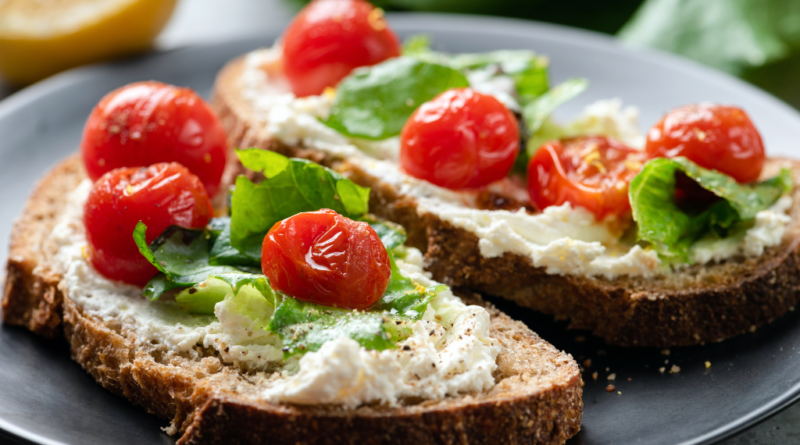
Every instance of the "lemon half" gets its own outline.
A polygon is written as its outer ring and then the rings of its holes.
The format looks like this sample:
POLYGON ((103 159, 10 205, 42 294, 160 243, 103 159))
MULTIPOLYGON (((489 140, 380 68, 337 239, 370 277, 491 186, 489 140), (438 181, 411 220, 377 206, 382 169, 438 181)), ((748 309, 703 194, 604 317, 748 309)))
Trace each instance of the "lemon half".
POLYGON ((173 11, 177 0, 0 0, 0 74, 12 83, 21 84, 31 83, 68 68, 98 61, 107 58, 141 51, 149 48, 155 38, 165 25, 173 11))

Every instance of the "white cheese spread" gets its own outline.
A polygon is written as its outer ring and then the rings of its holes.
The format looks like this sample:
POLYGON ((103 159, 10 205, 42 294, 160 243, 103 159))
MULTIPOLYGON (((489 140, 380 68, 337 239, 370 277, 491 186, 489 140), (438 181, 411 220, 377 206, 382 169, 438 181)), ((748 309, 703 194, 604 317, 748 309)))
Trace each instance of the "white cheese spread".
MULTIPOLYGON (((91 182, 86 180, 68 196, 66 209, 50 236, 58 249, 56 260, 63 271, 62 290, 89 315, 94 316, 132 336, 139 348, 201 359, 200 347, 215 349, 223 361, 250 371, 263 371, 283 367, 282 373, 269 381, 262 397, 270 401, 306 404, 330 403, 352 407, 371 402, 394 403, 405 397, 439 399, 449 395, 486 391, 494 385, 493 373, 501 345, 489 335, 489 315, 484 308, 464 304, 448 290, 440 292, 432 301, 422 319, 413 325, 413 335, 401 343, 399 348, 380 352, 367 350, 348 338, 341 338, 324 344, 319 351, 306 353, 300 360, 290 360, 282 364, 282 343, 279 337, 264 330, 262 315, 271 313, 272 309, 265 301, 246 301, 246 310, 232 293, 215 306, 215 317, 187 314, 173 303, 150 303, 141 294, 141 289, 106 279, 89 264, 86 255, 86 237, 82 221, 83 207, 91 188, 91 182)), ((410 248, 404 260, 396 261, 402 273, 413 281, 427 287, 436 285, 421 268, 422 256, 418 250, 410 248)))
MULTIPOLYGON (((486 391, 496 384, 492 375, 496 367, 496 358, 500 350, 500 344, 489 336, 489 316, 485 309, 477 306, 466 306, 448 290, 437 293, 422 319, 413 325, 413 335, 398 344, 399 348, 381 351, 366 350, 350 338, 341 338, 325 343, 318 351, 305 354, 299 361, 300 369, 297 374, 276 381, 262 395, 268 400, 303 404, 334 403, 355 407, 367 399, 392 404, 405 397, 421 397, 427 399, 439 399, 449 395, 486 391)), ((398 266, 414 281, 424 286, 436 285, 422 270, 420 266, 398 260, 398 266)))
MULTIPOLYGON (((531 215, 524 211, 484 210, 474 209, 476 193, 447 190, 406 174, 398 167, 399 138, 369 143, 348 138, 323 124, 319 119, 327 117, 333 99, 329 94, 297 99, 287 91, 275 92, 280 80, 270 79, 262 67, 281 57, 278 50, 271 48, 252 52, 247 56, 241 84, 243 95, 249 102, 268 135, 291 145, 299 145, 346 158, 369 174, 392 186, 401 194, 416 197, 418 212, 434 214, 457 227, 470 231, 478 237, 480 253, 489 259, 509 252, 529 257, 535 267, 545 267, 548 273, 606 277, 610 279, 623 275, 648 277, 666 273, 670 270, 659 258, 655 251, 635 245, 619 245, 619 234, 611 230, 609 225, 595 220, 592 214, 582 208, 572 208, 569 204, 548 208, 542 214, 531 215)), ((738 255, 759 256, 764 248, 779 244, 789 220, 785 213, 791 205, 791 198, 787 196, 772 208, 759 213, 755 225, 744 236, 699 243, 691 257, 699 264, 720 261, 738 255)), ((571 134, 605 134, 619 139, 633 147, 643 148, 644 137, 638 127, 638 111, 631 107, 624 108, 618 98, 590 104, 575 122, 566 126, 564 130, 571 134)), ((475 73, 469 80, 489 78, 485 73, 475 73)))
POLYGON ((711 262, 719 262, 738 255, 749 257, 761 256, 766 248, 780 244, 787 227, 791 220, 787 213, 793 204, 792 196, 783 196, 768 209, 757 213, 752 227, 745 231, 722 239, 710 237, 697 241, 690 249, 690 256, 695 263, 703 264, 711 262))

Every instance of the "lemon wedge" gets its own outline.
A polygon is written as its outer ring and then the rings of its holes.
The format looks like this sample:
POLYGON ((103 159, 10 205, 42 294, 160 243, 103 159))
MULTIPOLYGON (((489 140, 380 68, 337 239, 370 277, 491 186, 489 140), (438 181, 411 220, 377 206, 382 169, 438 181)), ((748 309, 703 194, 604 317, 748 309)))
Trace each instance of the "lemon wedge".
POLYGON ((41 79, 65 69, 115 56, 137 52, 149 48, 153 40, 165 25, 173 11, 177 0, 0 0, 0 74, 12 83, 27 84, 41 79))

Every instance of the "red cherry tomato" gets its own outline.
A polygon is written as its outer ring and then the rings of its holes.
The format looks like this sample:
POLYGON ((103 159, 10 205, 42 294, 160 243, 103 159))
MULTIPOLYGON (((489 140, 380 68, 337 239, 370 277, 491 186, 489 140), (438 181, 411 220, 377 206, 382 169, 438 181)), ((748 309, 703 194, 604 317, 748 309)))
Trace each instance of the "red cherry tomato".
POLYGON ((301 300, 329 306, 336 306, 351 309, 365 309, 381 298, 387 288, 391 274, 390 263, 386 249, 377 234, 367 223, 354 221, 328 209, 313 212, 301 213, 275 224, 264 239, 262 247, 262 269, 273 288, 301 300))
POLYGON ((502 103, 492 96, 480 93, 468 88, 448 90, 418 108, 407 121, 401 133, 400 165, 410 175, 450 189, 478 188, 501 179, 509 173, 517 156, 519 147, 519 132, 516 118, 502 103))
POLYGON ((704 168, 713 169, 731 176, 741 183, 752 182, 759 178, 765 159, 765 154, 761 136, 746 113, 741 108, 708 104, 686 106, 670 111, 648 131, 646 149, 649 158, 683 156, 704 168))
POLYGON ((598 221, 610 215, 623 216, 630 212, 630 205, 628 197, 628 187, 630 182, 641 169, 644 158, 644 153, 629 147, 616 140, 601 136, 592 136, 560 141, 551 141, 544 144, 539 148, 528 165, 528 188, 531 201, 540 209, 569 202, 574 206, 581 206, 594 213, 598 221))
POLYGON ((218 191, 227 156, 226 134, 216 116, 204 100, 191 90, 151 81, 131 84, 116 90, 105 96, 92 111, 85 126, 81 148, 86 169, 90 178, 96 180, 105 173, 116 168, 145 166, 161 162, 179 162, 200 178, 211 197, 218 191))
POLYGON ((208 195, 200 180, 186 168, 176 163, 160 163, 145 167, 116 169, 105 174, 95 183, 84 208, 84 219, 91 263, 101 274, 110 279, 141 286, 156 274, 157 270, 139 252, 133 238, 133 230, 140 220, 147 225, 147 243, 151 242, 172 224, 188 228, 203 228, 208 224, 213 212, 208 195))
POLYGON ((286 31, 283 38, 283 57, 285 73, 295 95, 299 97, 321 94, 325 87, 333 87, 354 69, 363 66, 370 66, 400 55, 400 41, 385 21, 382 10, 362 0, 315 0, 300 12, 286 31))

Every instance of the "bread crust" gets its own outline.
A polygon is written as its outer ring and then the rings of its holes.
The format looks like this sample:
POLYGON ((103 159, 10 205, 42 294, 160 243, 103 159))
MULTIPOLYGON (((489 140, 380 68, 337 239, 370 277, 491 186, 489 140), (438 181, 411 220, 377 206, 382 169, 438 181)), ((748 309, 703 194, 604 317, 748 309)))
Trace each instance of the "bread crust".
MULTIPOLYGON (((570 328, 590 330, 610 344, 626 346, 645 346, 664 347, 693 345, 719 341, 753 330, 783 315, 800 301, 800 193, 796 187, 793 194, 792 222, 781 245, 769 249, 758 258, 732 260, 716 265, 693 267, 671 276, 649 279, 624 277, 613 280, 598 278, 546 274, 545 269, 534 267, 529 258, 510 253, 496 258, 485 258, 480 254, 477 237, 472 233, 443 221, 433 214, 418 212, 414 198, 400 194, 385 183, 344 160, 300 147, 289 147, 273 139, 265 132, 240 94, 239 81, 243 68, 243 58, 229 63, 218 75, 213 95, 213 104, 227 131, 231 145, 275 150, 290 156, 306 157, 335 168, 361 185, 371 187, 370 211, 378 216, 402 224, 409 232, 409 244, 426 252, 426 268, 440 282, 512 300, 518 304, 570 321, 570 328)), ((768 160, 763 175, 774 175, 780 165, 789 165, 793 171, 795 184, 800 184, 800 162, 781 159, 768 160)))
POLYGON ((63 212, 65 205, 64 196, 67 191, 75 189, 85 175, 82 163, 79 156, 72 156, 58 165, 38 182, 28 200, 23 212, 14 223, 11 233, 2 304, 3 323, 22 326, 42 336, 51 338, 61 333, 62 294, 58 287, 60 276, 45 264, 40 264, 39 259, 53 254, 45 242, 56 223, 56 216, 63 212))
MULTIPOLYGON (((59 286, 62 276, 53 260, 55 252, 45 241, 65 207, 64 192, 74 189, 85 177, 79 156, 72 156, 47 174, 35 189, 13 230, 8 270, 15 271, 7 276, 3 298, 3 318, 5 323, 21 325, 43 335, 64 335, 70 346, 72 357, 104 387, 164 419, 171 419, 174 431, 183 433, 179 444, 246 443, 373 443, 406 443, 412 439, 420 444, 477 443, 562 444, 580 429, 582 410, 582 382, 578 366, 573 359, 540 338, 523 324, 515 321, 488 305, 491 319, 490 332, 504 347, 497 360, 496 385, 489 392, 393 406, 363 406, 352 411, 333 406, 301 406, 272 404, 259 399, 259 380, 267 378, 265 373, 248 374, 223 364, 218 357, 211 355, 198 359, 160 352, 146 342, 137 342, 136 334, 117 320, 102 319, 85 311, 59 286)), ((484 304, 477 295, 467 294, 464 300, 477 304, 484 304)))

